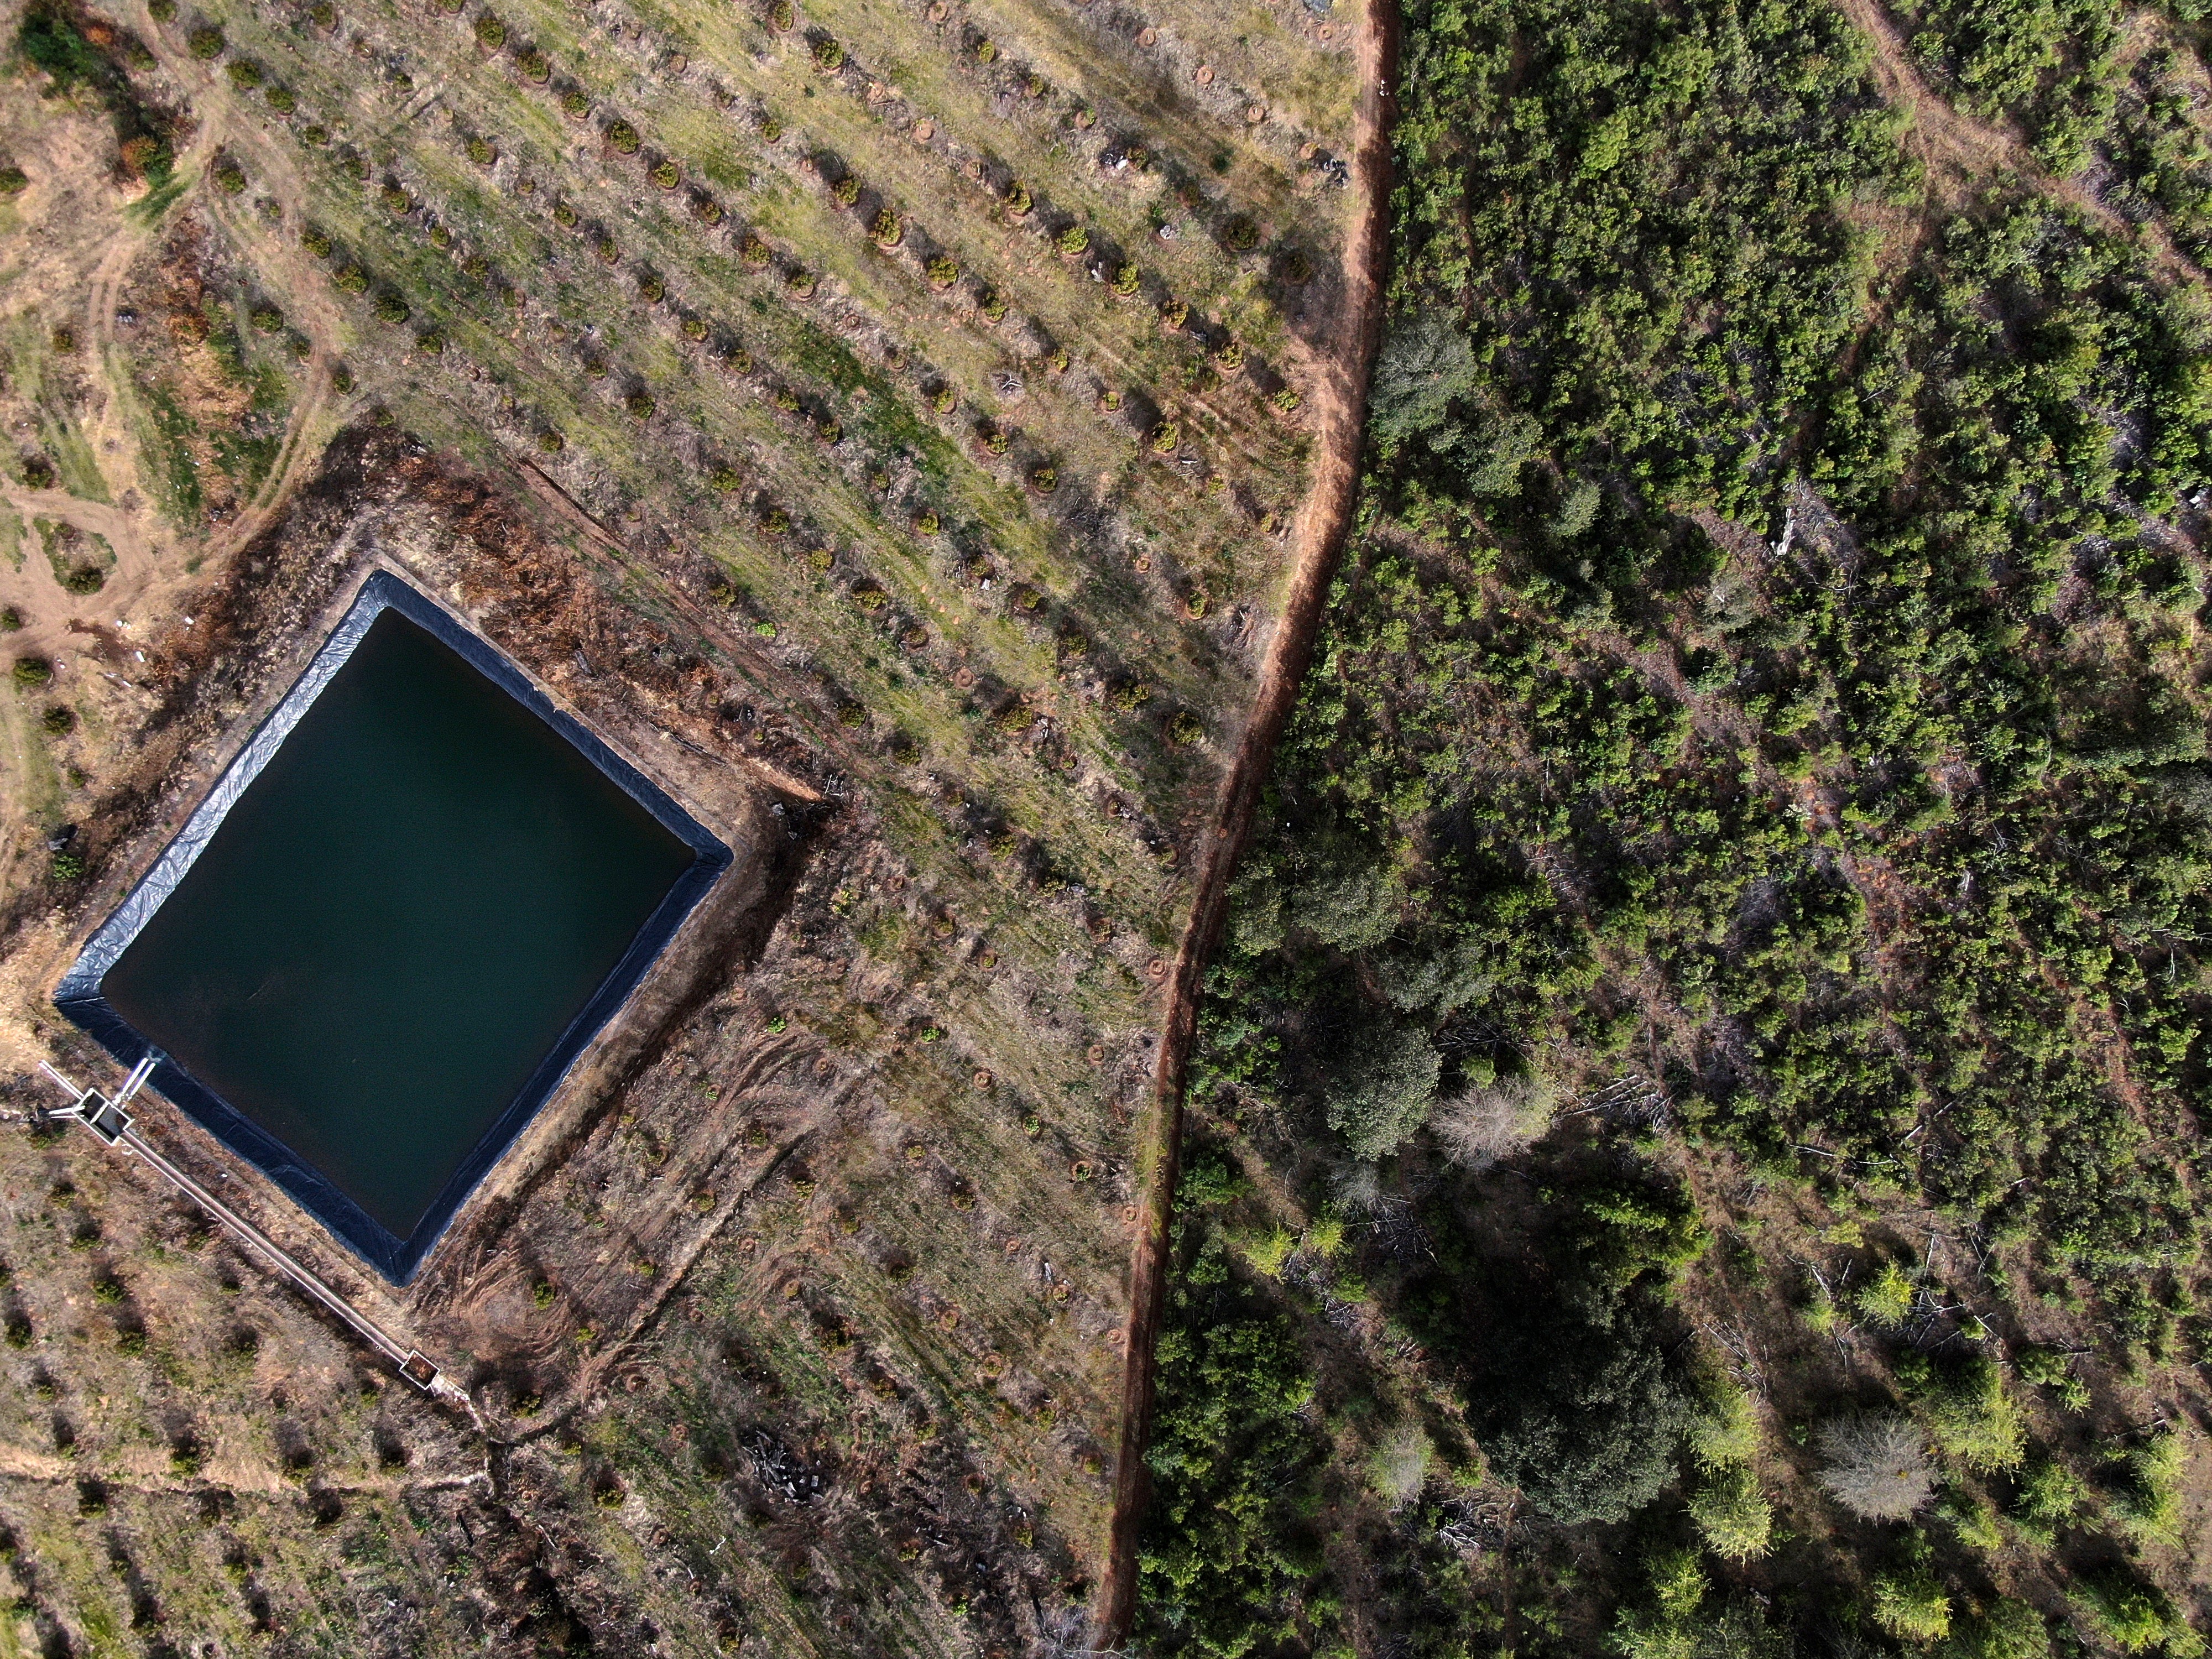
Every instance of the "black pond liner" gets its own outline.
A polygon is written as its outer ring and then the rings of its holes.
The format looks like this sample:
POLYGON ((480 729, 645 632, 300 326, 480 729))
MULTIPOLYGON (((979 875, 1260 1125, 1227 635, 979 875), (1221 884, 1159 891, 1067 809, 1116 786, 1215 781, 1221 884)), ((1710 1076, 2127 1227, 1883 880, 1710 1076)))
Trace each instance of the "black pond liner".
POLYGON ((127 1067, 149 1054, 157 1057, 150 1084, 233 1152, 254 1164, 392 1283, 407 1283, 477 1183, 501 1158, 609 1018, 618 1010, 697 903, 732 861, 731 849, 577 720, 560 708, 509 659, 396 575, 374 574, 298 681, 258 729, 146 875, 93 936, 54 994, 59 1009, 127 1067), (382 616, 394 611, 450 649, 569 744, 690 852, 690 858, 616 963, 459 1164, 406 1237, 393 1232, 309 1161, 159 1048, 112 1005, 101 984, 215 839, 226 819, 382 616))

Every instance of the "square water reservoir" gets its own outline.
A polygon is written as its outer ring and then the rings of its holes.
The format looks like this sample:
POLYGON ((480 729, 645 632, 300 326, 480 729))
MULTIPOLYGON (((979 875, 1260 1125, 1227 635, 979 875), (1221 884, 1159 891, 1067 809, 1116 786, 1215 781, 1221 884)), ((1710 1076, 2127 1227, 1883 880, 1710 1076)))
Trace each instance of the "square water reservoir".
POLYGON ((276 1182, 392 1282, 405 1283, 465 1200, 628 995, 732 859, 729 849, 480 637, 397 576, 380 572, 149 873, 93 938, 56 993, 56 1004, 126 1066, 155 1052, 152 1086, 276 1182))

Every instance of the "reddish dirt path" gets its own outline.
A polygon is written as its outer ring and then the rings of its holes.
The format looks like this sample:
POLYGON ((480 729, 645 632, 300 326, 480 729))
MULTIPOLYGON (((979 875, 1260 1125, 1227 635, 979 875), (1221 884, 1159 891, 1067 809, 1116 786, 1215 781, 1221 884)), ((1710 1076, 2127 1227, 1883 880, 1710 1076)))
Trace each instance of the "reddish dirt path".
POLYGON ((1138 1534, 1150 1490, 1146 1459, 1154 1406, 1153 1356, 1164 1310, 1188 1055, 1194 1041, 1204 970, 1223 929, 1231 878, 1251 828, 1262 785, 1307 669, 1356 503, 1368 380, 1382 331, 1392 167, 1390 140, 1399 40, 1396 0, 1369 0, 1357 47, 1361 92, 1356 126, 1355 178, 1359 209, 1346 244, 1346 328, 1320 356, 1308 398, 1316 438, 1313 479, 1296 526, 1294 565, 1283 609, 1262 665, 1259 691, 1224 783, 1203 848, 1193 907, 1171 972, 1151 1104, 1139 1138, 1140 1201, 1126 1338, 1121 1438, 1116 1462, 1110 1553, 1096 1607, 1095 1647, 1111 1650, 1127 1636, 1135 1609, 1138 1534))

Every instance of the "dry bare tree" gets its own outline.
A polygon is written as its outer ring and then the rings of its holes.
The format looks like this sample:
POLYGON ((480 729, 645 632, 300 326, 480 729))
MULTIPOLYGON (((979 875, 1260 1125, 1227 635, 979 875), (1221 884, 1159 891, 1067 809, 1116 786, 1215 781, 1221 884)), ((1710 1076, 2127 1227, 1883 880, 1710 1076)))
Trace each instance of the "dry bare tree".
POLYGON ((1557 1091, 1546 1079, 1523 1074, 1476 1085, 1436 1109, 1431 1126, 1450 1159, 1476 1174, 1522 1151, 1547 1128, 1558 1103, 1557 1091))
POLYGON ((1881 1521, 1905 1521, 1932 1498, 1935 1476, 1920 1431, 1911 1418, 1899 1412, 1863 1413, 1832 1423, 1820 1437, 1828 1467, 1819 1475, 1820 1484, 1844 1507, 1862 1518, 1881 1521))

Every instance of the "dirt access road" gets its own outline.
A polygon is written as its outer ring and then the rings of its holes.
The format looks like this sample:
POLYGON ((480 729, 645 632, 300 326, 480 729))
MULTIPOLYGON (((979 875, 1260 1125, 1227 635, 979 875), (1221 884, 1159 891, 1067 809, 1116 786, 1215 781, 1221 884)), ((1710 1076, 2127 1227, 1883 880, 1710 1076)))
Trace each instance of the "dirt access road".
POLYGON ((1142 1190, 1132 1272, 1121 1443, 1116 1462, 1110 1552, 1096 1609, 1094 1644, 1115 1650, 1129 1632, 1136 1606, 1138 1536, 1150 1488, 1145 1460, 1154 1407, 1154 1355, 1164 1306, 1188 1055, 1194 1041, 1205 969, 1223 931, 1230 881, 1250 831, 1262 786, 1313 654, 1328 592, 1355 511, 1369 378, 1381 337, 1389 240, 1392 131, 1400 27, 1395 0, 1368 0, 1356 46, 1360 88, 1355 139, 1356 218, 1346 241, 1346 323, 1330 350, 1318 356, 1307 399, 1316 435, 1313 477, 1296 526, 1293 568, 1281 615, 1262 665, 1258 693, 1224 782, 1203 848, 1193 905, 1172 969, 1151 1102, 1139 1139, 1142 1190))
POLYGON ((304 222, 306 193, 291 159, 252 114, 242 111, 216 70, 178 50, 142 3, 130 9, 129 23, 187 93, 199 125, 190 149, 174 162, 188 185, 157 214, 137 216, 118 198, 112 232, 87 283, 84 332, 107 380, 108 402, 100 416, 102 428, 122 441, 110 450, 125 476, 107 480, 126 500, 138 495, 129 426, 116 411, 131 396, 129 373, 116 340, 115 313, 131 276, 182 210, 201 205, 241 255, 282 290, 287 314, 311 341, 300 392, 270 472, 236 516, 207 538, 191 568, 175 553, 150 506, 135 512, 52 490, 9 489, 2 498, 21 514, 65 523, 107 540, 118 558, 96 607, 64 590, 40 561, 14 597, 22 630, 11 643, 17 654, 66 650, 88 610, 138 616, 183 605, 185 595, 214 575, 272 522, 316 465, 336 424, 332 378, 345 320, 300 248, 207 191, 207 170, 219 151, 230 148, 250 159, 264 190, 281 203, 286 224, 304 222))

